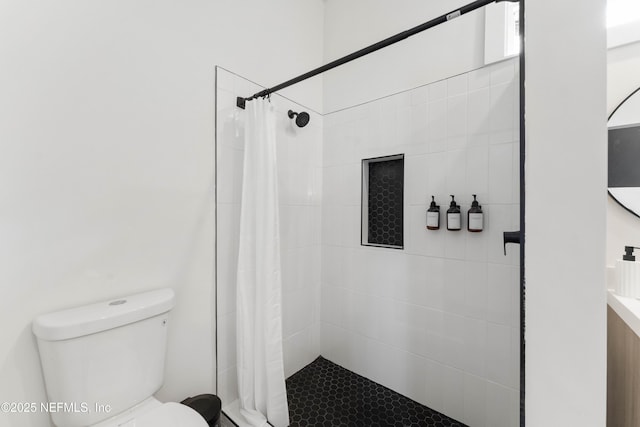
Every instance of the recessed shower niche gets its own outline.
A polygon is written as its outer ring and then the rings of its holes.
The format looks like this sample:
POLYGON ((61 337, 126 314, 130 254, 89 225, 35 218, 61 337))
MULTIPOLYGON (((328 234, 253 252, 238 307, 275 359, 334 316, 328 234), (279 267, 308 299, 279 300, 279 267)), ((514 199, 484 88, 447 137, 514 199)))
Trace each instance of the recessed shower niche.
POLYGON ((366 245, 402 249, 404 240, 404 154, 362 160, 362 244, 366 245))
MULTIPOLYGON (((282 276, 282 316, 284 371, 296 394, 289 402, 292 426, 305 425, 297 416, 305 413, 303 396, 335 396, 320 384, 310 384, 308 393, 300 389, 302 380, 315 377, 308 372, 353 373, 352 383, 360 383, 362 377, 428 408, 451 425, 511 427, 519 424, 519 274, 519 247, 509 245, 504 256, 502 232, 519 228, 519 72, 516 58, 342 110, 321 115, 274 94, 271 99, 276 110, 282 276), (363 245, 363 202, 369 203, 369 192, 363 190, 373 171, 374 179, 385 176, 382 165, 396 161, 393 171, 403 175, 383 191, 402 198, 393 199, 402 238, 394 241, 401 249, 363 245), (426 214, 432 195, 443 206, 453 193, 463 212, 468 212, 475 193, 485 212, 483 233, 427 231, 426 214), (288 110, 309 112, 312 118, 307 126, 299 129, 287 115, 288 110)), ((241 418, 237 410, 235 287, 245 111, 237 109, 234 97, 254 93, 261 88, 219 67, 217 95, 217 281, 218 391, 225 413, 241 418)), ((397 411, 384 411, 392 418, 387 425, 413 425, 397 411)), ((373 408, 385 399, 361 400, 356 389, 353 401, 373 408)), ((309 400, 310 404, 337 411, 339 406, 309 400)), ((339 415, 334 412, 326 416, 337 422, 339 415)))

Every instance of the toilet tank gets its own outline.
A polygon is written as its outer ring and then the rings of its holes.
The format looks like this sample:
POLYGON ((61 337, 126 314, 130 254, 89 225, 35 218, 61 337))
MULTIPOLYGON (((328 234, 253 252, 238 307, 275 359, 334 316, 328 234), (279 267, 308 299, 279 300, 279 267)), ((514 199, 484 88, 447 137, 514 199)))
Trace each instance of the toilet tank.
POLYGON ((152 396, 163 384, 169 311, 174 307, 174 292, 170 289, 162 289, 43 315, 34 320, 32 328, 37 340, 52 420, 59 427, 82 427, 94 424, 126 410, 152 396))

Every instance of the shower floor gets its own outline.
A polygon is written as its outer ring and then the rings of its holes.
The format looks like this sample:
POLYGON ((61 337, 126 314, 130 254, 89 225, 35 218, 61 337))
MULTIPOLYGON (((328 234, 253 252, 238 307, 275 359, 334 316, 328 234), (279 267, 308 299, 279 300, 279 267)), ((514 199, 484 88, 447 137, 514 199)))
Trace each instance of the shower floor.
POLYGON ((317 359, 290 377, 286 381, 290 419, 290 427, 309 427, 313 426, 344 427, 397 427, 466 427, 465 425, 374 382, 352 372, 321 357, 317 359))

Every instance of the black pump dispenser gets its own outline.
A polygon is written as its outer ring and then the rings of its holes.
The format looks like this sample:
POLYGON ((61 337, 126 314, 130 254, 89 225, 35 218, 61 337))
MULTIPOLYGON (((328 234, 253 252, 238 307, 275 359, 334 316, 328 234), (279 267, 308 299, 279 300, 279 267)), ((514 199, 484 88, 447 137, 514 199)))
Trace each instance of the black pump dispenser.
POLYGON ((482 208, 476 198, 478 195, 472 194, 474 199, 472 203, 471 207, 468 212, 468 219, 467 223, 468 227, 468 231, 473 232, 481 232, 483 229, 483 213, 482 208))
POLYGON ((625 261, 635 261, 636 258, 633 253, 634 253, 634 249, 640 249, 640 248, 635 247, 631 246, 625 246, 625 253, 622 258, 625 261))
POLYGON ((457 204, 454 197, 455 197, 454 195, 450 195, 451 198, 452 196, 452 201, 450 203, 450 209, 448 210, 453 210, 458 209, 458 211, 460 206, 458 205, 457 204))
POLYGON ((460 207, 455 201, 454 195, 451 195, 452 199, 449 209, 447 211, 447 230, 454 231, 461 230, 461 218, 460 207))
POLYGON ((432 230, 438 230, 440 227, 440 206, 436 205, 435 198, 433 195, 432 198, 429 209, 427 211, 427 229, 432 230))
POLYGON ((481 211, 479 203, 477 200, 477 196, 478 195, 474 194, 472 195, 474 199, 472 203, 471 209, 476 209, 481 211))
POLYGON ((435 202, 435 198, 434 196, 430 196, 432 197, 432 200, 430 204, 430 209, 428 210, 432 211, 435 210, 439 210, 439 206, 437 206, 435 202))

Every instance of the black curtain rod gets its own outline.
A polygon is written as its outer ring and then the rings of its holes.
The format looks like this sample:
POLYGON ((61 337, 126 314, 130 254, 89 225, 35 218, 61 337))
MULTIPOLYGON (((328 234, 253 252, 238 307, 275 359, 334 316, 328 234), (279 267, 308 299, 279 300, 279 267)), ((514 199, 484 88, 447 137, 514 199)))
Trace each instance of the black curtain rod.
POLYGON ((285 88, 332 69, 386 47, 396 43, 414 35, 463 15, 494 2, 517 2, 520 0, 478 0, 460 8, 419 25, 364 48, 317 68, 273 87, 259 92, 247 98, 237 97, 236 105, 243 110, 246 102, 260 97, 264 97, 285 88))

